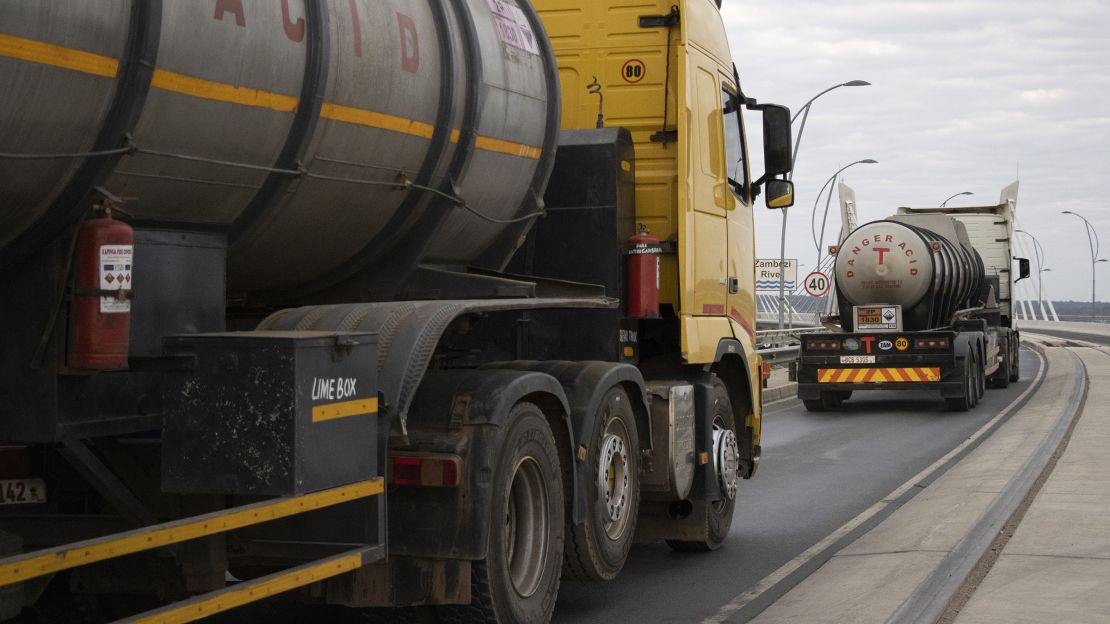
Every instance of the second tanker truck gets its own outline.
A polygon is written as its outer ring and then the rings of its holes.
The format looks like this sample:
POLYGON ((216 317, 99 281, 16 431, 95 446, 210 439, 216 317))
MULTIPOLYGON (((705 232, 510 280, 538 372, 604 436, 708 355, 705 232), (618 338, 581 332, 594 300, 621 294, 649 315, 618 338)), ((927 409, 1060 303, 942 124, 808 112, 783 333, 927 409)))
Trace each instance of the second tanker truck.
POLYGON ((987 384, 1001 388, 1018 379, 1019 334, 1014 326, 1013 305, 1014 282, 1029 276, 1029 260, 1012 257, 1013 224, 1018 186, 1016 182, 1002 191, 998 205, 954 208, 899 208, 898 213, 884 220, 868 223, 851 232, 835 250, 835 293, 839 314, 827 320, 841 331, 803 335, 798 372, 798 395, 810 411, 825 411, 839 406, 857 391, 879 389, 936 389, 950 410, 967 411, 977 404, 987 384))
POLYGON ((349 608, 414 607, 425 620, 526 623, 551 619, 561 578, 609 580, 621 570, 634 539, 665 540, 678 551, 713 550, 728 536, 740 482, 756 473, 761 447, 760 361, 755 349, 753 200, 761 190, 774 208, 791 204, 789 111, 745 96, 732 63, 718 1, 466 0, 0 0, 0 392, 0 620, 135 616, 145 622, 189 622, 278 593, 298 603, 349 608), (744 112, 762 117, 765 173, 750 175, 744 112))

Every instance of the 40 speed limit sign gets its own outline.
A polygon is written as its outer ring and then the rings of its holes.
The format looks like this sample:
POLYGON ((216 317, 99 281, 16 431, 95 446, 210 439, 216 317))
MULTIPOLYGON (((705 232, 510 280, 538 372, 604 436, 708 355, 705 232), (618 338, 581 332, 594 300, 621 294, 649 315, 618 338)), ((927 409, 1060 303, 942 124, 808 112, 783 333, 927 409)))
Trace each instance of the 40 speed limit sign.
POLYGON ((807 275, 803 282, 804 288, 807 294, 814 297, 818 297, 826 295, 830 288, 831 283, 828 277, 823 273, 819 271, 814 271, 807 275))

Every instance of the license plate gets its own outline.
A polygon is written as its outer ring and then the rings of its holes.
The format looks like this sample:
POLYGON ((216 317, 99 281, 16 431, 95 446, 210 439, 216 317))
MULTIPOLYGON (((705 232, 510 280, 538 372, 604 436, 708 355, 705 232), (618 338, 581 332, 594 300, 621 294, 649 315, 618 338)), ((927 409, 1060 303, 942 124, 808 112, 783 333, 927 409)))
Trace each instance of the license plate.
POLYGON ((840 356, 840 364, 872 364, 876 362, 876 359, 874 355, 855 355, 851 356, 840 356))
POLYGON ((43 479, 31 478, 28 479, 0 480, 0 505, 46 503, 46 487, 43 479))

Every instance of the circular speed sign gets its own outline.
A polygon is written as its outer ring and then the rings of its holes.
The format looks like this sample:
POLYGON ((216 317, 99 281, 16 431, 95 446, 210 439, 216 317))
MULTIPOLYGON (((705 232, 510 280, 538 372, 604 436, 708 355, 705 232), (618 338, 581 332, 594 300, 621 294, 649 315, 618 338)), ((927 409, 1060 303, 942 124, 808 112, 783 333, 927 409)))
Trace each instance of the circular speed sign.
POLYGON ((806 293, 814 297, 818 297, 826 295, 830 288, 831 283, 828 277, 823 273, 819 271, 814 271, 806 276, 803 283, 806 293))

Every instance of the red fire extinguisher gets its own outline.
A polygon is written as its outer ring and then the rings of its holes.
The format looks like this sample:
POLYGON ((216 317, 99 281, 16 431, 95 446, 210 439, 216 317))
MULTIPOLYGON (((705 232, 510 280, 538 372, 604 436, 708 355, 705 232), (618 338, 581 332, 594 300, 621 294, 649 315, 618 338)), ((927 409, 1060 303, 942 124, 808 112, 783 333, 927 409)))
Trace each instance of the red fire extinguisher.
POLYGON ((70 312, 68 368, 79 370, 109 370, 125 368, 127 364, 130 328, 134 239, 132 228, 127 224, 113 219, 107 206, 98 206, 96 215, 84 222, 80 227, 74 254, 74 288, 70 312))
POLYGON ((629 239, 628 264, 628 280, 626 313, 629 318, 659 318, 659 294, 660 260, 663 251, 659 240, 651 235, 645 226, 641 224, 640 232, 629 239))

